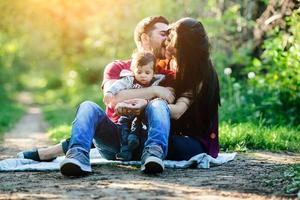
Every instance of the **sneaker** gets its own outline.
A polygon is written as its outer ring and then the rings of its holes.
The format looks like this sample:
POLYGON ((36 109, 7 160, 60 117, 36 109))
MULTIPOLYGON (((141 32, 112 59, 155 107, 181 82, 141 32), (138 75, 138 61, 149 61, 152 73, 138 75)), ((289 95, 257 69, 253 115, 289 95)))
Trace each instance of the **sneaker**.
POLYGON ((89 154, 86 150, 80 147, 75 147, 68 150, 65 158, 60 164, 60 170, 63 175, 68 176, 81 176, 86 175, 92 171, 90 163, 89 154))
POLYGON ((50 159, 42 160, 41 160, 39 156, 38 149, 31 149, 33 150, 24 151, 17 153, 17 158, 29 159, 40 162, 50 162, 54 160, 55 159, 57 158, 55 157, 50 159))
POLYGON ((162 173, 164 169, 164 164, 162 159, 163 155, 163 152, 160 146, 158 146, 154 145, 156 146, 145 147, 142 156, 142 160, 141 171, 147 174, 151 174, 162 173))

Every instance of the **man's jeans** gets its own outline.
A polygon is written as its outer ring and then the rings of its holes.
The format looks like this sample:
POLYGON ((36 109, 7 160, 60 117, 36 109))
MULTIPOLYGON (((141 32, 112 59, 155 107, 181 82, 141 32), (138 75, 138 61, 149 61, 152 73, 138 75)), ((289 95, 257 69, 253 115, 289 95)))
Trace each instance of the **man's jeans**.
MULTIPOLYGON (((72 124, 72 130, 69 148, 77 147, 81 147, 89 152, 93 140, 100 153, 104 158, 112 160, 115 159, 115 155, 120 151, 120 126, 112 122, 107 116, 104 110, 96 104, 89 101, 85 101, 78 108, 75 119, 72 124)), ((150 102, 149 102, 145 110, 145 116, 147 120, 148 130, 148 136, 144 145, 146 147, 154 145, 159 145, 163 149, 163 153, 162 157, 165 158, 167 154, 169 133, 170 129, 170 112, 166 102, 164 100, 156 99, 150 102)))

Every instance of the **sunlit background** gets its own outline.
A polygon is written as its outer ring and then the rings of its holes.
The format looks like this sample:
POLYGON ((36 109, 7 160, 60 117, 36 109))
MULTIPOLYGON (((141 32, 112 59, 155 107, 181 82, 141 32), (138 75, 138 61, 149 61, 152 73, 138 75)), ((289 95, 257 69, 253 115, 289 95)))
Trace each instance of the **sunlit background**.
POLYGON ((0 87, 1 103, 0 132, 4 132, 22 113, 22 107, 16 103, 15 98, 19 91, 26 90, 33 94, 35 103, 42 106, 45 118, 50 125, 49 131, 55 141, 67 136, 76 106, 84 100, 92 100, 103 106, 100 85, 104 66, 115 59, 128 59, 135 47, 133 39, 133 30, 140 19, 151 15, 163 15, 173 22, 183 17, 193 17, 203 22, 209 35, 212 46, 212 58, 220 78, 222 90, 222 106, 220 110, 221 132, 221 143, 223 150, 230 149, 264 148, 269 149, 283 149, 299 151, 300 71, 300 22, 298 1, 278 1, 258 0, 254 1, 238 0, 113 0, 52 0, 48 1, 38 0, 0 0, 0 87), (261 135, 267 135, 264 140, 261 135))

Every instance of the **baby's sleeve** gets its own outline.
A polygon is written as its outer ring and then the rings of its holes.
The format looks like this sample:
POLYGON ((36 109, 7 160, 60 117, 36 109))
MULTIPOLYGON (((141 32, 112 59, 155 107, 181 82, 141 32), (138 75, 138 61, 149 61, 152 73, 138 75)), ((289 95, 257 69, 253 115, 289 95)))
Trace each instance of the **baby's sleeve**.
POLYGON ((120 91, 124 90, 131 89, 133 85, 133 77, 129 76, 127 76, 114 82, 111 86, 107 91, 108 93, 112 93, 114 95, 118 94, 120 91))

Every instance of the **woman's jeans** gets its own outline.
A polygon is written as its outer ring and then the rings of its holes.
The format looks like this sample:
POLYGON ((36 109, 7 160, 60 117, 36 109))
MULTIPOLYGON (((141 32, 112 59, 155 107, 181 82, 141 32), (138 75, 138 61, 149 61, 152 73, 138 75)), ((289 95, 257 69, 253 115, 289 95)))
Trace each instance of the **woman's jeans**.
MULTIPOLYGON (((75 119, 72 124, 72 130, 69 148, 78 147, 84 148, 89 153, 93 140, 95 146, 103 157, 110 160, 114 160, 116 153, 120 153, 120 145, 121 127, 110 120, 103 109, 93 102, 89 101, 85 101, 78 108, 75 119)), ((156 99, 150 102, 149 102, 145 110, 145 116, 147 121, 148 131, 140 138, 141 140, 140 147, 133 152, 133 159, 139 161, 144 147, 149 147, 153 145, 160 146, 163 151, 162 159, 166 158, 174 160, 186 160, 195 155, 204 152, 204 150, 200 142, 190 137, 184 136, 171 136, 169 139, 170 125, 170 111, 165 100, 156 99)))

